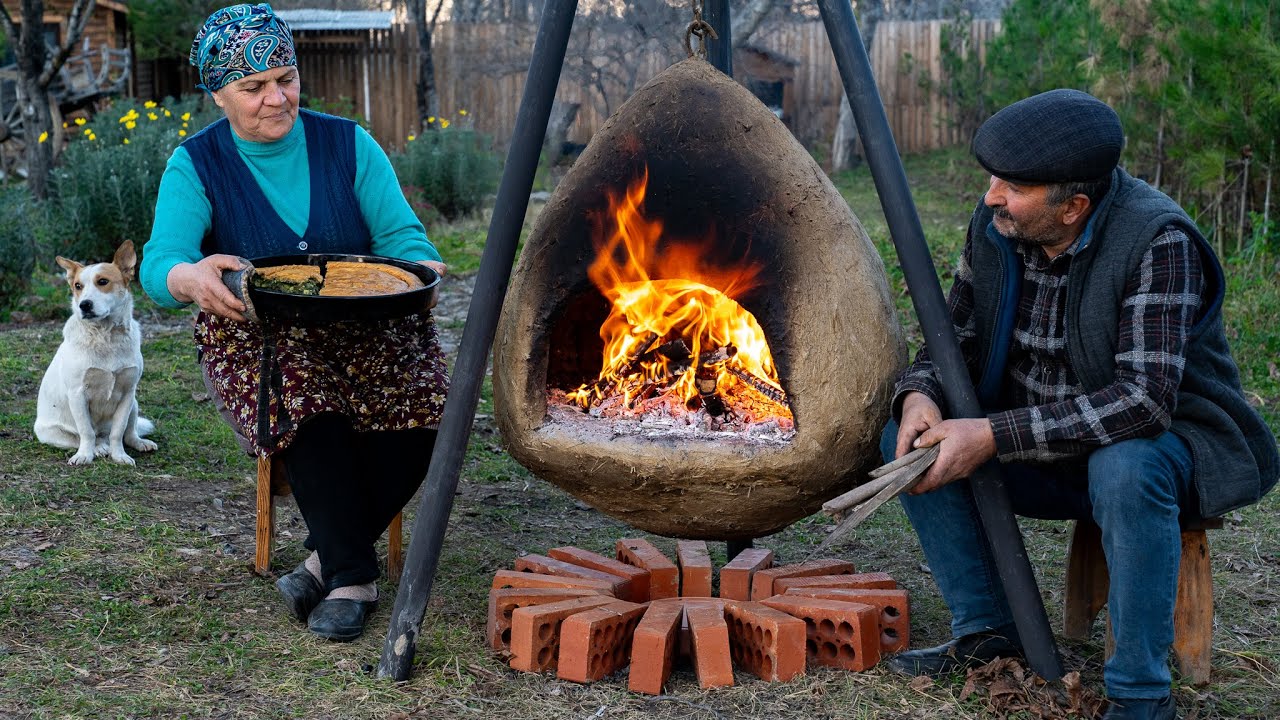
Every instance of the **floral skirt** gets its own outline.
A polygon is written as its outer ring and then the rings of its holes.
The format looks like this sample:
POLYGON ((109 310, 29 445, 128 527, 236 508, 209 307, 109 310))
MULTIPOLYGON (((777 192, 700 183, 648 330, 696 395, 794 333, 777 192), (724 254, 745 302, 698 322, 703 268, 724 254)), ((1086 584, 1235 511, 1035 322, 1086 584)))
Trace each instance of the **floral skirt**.
POLYGON ((349 418, 356 431, 392 430, 438 426, 442 414, 449 382, 445 361, 430 312, 382 321, 297 325, 276 322, 244 323, 200 312, 195 325, 195 339, 208 382, 225 408, 223 414, 260 455, 269 455, 288 447, 302 421, 317 413, 338 412, 349 418), (266 398, 267 413, 259 414, 260 398, 266 398))

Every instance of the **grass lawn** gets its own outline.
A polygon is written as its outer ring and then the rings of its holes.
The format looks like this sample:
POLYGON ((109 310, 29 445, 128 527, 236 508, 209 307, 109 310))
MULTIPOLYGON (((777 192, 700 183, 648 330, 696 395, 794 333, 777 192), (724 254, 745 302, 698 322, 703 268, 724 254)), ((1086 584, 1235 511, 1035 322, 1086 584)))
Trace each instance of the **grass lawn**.
MULTIPOLYGON (((143 414, 156 421, 159 449, 129 468, 101 461, 80 469, 65 465, 69 452, 36 443, 31 430, 39 381, 61 338, 58 320, 0 326, 0 718, 748 718, 1032 718, 1031 712, 995 713, 985 689, 965 696, 963 677, 915 683, 877 669, 859 674, 817 669, 788 684, 768 684, 738 672, 735 687, 702 692, 689 668, 678 669, 662 697, 628 693, 624 674, 587 686, 512 671, 483 645, 486 598, 491 577, 521 554, 569 544, 610 555, 614 540, 637 533, 530 475, 504 453, 486 388, 468 451, 411 680, 400 685, 374 677, 397 585, 383 581, 383 603, 363 639, 345 645, 318 640, 285 615, 271 580, 253 574, 254 464, 238 448, 204 393, 190 337, 190 315, 161 311, 139 300, 147 368, 138 394, 143 414)), ((1225 528, 1211 533, 1216 614, 1212 683, 1199 689, 1175 679, 1175 693, 1184 716, 1201 719, 1280 717, 1280 602, 1280 501, 1274 493, 1258 505, 1229 515, 1225 528)), ((1230 260, 1227 322, 1246 388, 1273 428, 1280 428, 1280 329, 1272 324, 1280 313, 1280 257, 1259 254, 1230 260)), ((919 647, 947 639, 947 617, 901 509, 890 503, 831 554, 855 561, 860 570, 889 572, 912 593, 912 645, 919 647)), ((964 153, 948 152, 908 159, 907 170, 939 273, 947 285, 969 213, 986 180, 964 153)), ((465 271, 475 269, 485 234, 482 222, 432 229, 447 260, 463 273, 449 277, 438 316, 454 343, 462 325, 468 296, 465 271)), ((835 179, 886 260, 901 314, 914 348, 920 338, 866 168, 835 179)), ((1024 521, 1022 527, 1050 618, 1060 617, 1067 524, 1024 521)), ((831 521, 816 515, 756 544, 776 550, 780 563, 802 559, 824 538, 831 521)), ((302 559, 305 528, 291 501, 279 505, 274 571, 287 571, 302 559)), ((1103 620, 1088 642, 1060 644, 1066 669, 1081 671, 1086 689, 1101 692, 1103 620)), ((724 563, 724 544, 712 543, 713 561, 724 563)), ((57 310, 65 303, 61 292, 45 290, 57 310)), ((674 541, 650 537, 671 554, 674 541)))

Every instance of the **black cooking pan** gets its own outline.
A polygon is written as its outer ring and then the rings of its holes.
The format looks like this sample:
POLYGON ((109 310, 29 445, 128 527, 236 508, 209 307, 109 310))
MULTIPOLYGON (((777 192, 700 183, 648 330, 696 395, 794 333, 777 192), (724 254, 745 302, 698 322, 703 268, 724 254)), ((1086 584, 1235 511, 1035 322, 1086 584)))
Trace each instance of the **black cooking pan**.
POLYGON ((308 296, 251 287, 249 291, 256 311, 262 317, 282 319, 300 323, 317 323, 347 321, 373 321, 404 316, 429 309, 433 304, 441 277, 429 267, 413 262, 387 257, 368 255, 334 254, 311 254, 263 257, 249 260, 255 268, 303 264, 316 265, 325 274, 327 262, 333 261, 382 263, 409 271, 421 279, 425 286, 405 292, 386 295, 356 296, 308 296))

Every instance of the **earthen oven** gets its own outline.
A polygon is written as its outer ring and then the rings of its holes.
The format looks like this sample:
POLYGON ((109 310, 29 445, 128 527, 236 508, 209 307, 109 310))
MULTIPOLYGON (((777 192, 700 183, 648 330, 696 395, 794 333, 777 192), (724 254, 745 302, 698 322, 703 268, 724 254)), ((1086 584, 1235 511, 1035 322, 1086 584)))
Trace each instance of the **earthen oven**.
POLYGON ((852 485, 858 472, 878 464, 877 439, 887 415, 893 380, 905 361, 905 344, 894 312, 882 262, 862 227, 829 179, 775 116, 745 89, 697 58, 673 66, 639 90, 598 132, 540 214, 513 274, 495 338, 493 384, 497 420, 511 455, 542 478, 637 528, 670 537, 740 540, 769 534, 816 510, 822 502, 852 485))

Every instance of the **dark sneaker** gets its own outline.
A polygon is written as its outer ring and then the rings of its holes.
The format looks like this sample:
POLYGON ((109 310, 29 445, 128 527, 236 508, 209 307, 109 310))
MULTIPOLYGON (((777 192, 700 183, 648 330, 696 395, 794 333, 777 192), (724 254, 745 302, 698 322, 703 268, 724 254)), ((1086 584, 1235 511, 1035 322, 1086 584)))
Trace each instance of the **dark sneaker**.
POLYGON ((912 676, 937 676, 984 665, 998 658, 1009 658, 1024 659, 1024 654, 1020 645, 1007 637, 1013 632, 989 631, 966 635, 936 647, 903 652, 888 659, 885 663, 895 672, 912 676))
POLYGON ((308 627, 314 634, 339 642, 346 642, 357 639, 361 635, 368 616, 376 610, 377 601, 365 601, 346 599, 325 599, 315 606, 308 618, 308 627))
POLYGON ((1169 695, 1159 699, 1137 699, 1111 698, 1109 707, 1102 720, 1178 720, 1176 704, 1169 695))
POLYGON ((314 607, 324 598, 326 593, 318 580, 306 569, 305 564, 300 564, 295 570, 279 578, 275 583, 282 596, 291 615, 301 622, 307 622, 309 615, 314 607))

